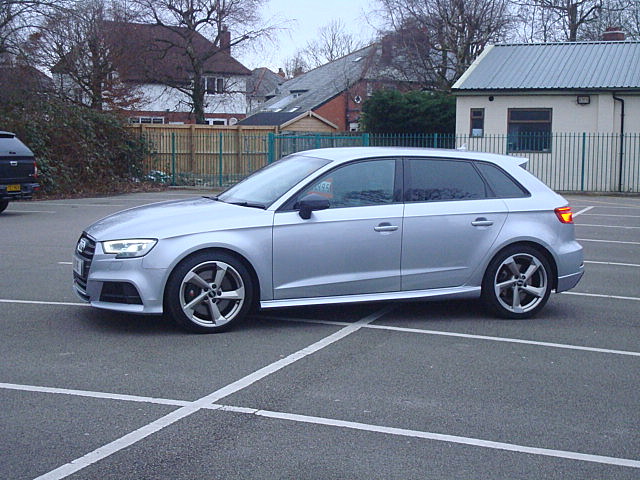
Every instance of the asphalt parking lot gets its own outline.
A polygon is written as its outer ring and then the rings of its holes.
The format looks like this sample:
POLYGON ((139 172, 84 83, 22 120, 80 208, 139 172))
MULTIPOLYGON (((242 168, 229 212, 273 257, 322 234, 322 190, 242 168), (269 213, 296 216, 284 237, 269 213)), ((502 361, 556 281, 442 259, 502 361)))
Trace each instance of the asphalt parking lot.
POLYGON ((189 335, 162 317, 142 317, 90 309, 79 301, 71 289, 71 255, 82 228, 113 211, 150 202, 197 195, 202 192, 172 190, 168 192, 121 195, 112 197, 12 203, 0 219, 0 479, 15 479, 633 479, 640 476, 640 197, 568 196, 575 214, 577 236, 585 248, 586 275, 574 291, 554 296, 538 317, 523 322, 492 319, 473 301, 396 303, 265 311, 225 334, 189 335))

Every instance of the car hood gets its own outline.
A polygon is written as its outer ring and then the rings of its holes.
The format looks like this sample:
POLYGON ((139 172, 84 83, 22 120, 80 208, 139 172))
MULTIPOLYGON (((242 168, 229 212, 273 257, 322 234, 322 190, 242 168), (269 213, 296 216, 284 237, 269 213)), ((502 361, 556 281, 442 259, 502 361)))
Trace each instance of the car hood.
POLYGON ((86 229, 86 233, 99 241, 133 238, 154 238, 161 239, 201 232, 271 225, 273 213, 265 210, 229 204, 203 197, 198 198, 158 203, 127 209, 101 219, 86 229))

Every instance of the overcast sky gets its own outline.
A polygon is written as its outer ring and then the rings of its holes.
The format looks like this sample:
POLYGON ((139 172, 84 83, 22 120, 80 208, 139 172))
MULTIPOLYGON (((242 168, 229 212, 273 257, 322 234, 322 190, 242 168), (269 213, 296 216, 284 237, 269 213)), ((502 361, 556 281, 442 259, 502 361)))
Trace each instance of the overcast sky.
POLYGON ((374 0, 269 0, 263 9, 262 18, 266 20, 271 20, 271 24, 289 20, 288 30, 280 33, 275 40, 275 45, 266 43, 262 51, 256 52, 249 51, 243 52, 236 52, 235 56, 247 67, 251 69, 264 66, 268 67, 277 72, 279 67, 283 67, 286 60, 294 56, 296 50, 304 48, 307 42, 314 39, 320 28, 325 26, 335 19, 341 20, 348 32, 357 38, 367 41, 371 40, 375 35, 375 29, 368 24, 367 15, 375 6, 374 0))

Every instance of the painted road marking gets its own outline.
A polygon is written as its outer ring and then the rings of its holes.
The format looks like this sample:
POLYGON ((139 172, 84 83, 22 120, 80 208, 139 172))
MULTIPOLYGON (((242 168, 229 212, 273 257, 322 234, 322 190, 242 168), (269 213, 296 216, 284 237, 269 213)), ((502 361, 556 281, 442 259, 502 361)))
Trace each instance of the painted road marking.
MULTIPOLYGON (((555 348, 562 349, 575 350, 619 355, 636 357, 640 357, 640 352, 609 349, 576 345, 546 342, 531 340, 502 337, 488 336, 445 331, 421 329, 417 328, 388 326, 389 325, 366 325, 363 329, 385 330, 403 333, 409 333, 430 335, 448 337, 453 337, 482 340, 506 343, 511 343, 555 348)), ((343 325, 348 325, 348 322, 341 322, 307 319, 278 317, 276 316, 260 316, 263 318, 278 321, 300 322, 314 324, 322 324, 338 326, 343 325)), ((562 292, 563 295, 570 292, 562 292)), ((640 301, 638 297, 636 300, 640 301)))
POLYGON ((640 245, 640 242, 624 241, 609 240, 595 239, 590 239, 578 238, 575 240, 583 242, 593 242, 606 243, 623 244, 640 245))
MULTIPOLYGON (((215 403, 204 403, 196 409, 192 406, 202 401, 190 402, 169 399, 67 389, 0 383, 0 388, 22 391, 67 395, 123 401, 176 406, 182 407, 163 418, 184 418, 188 412, 192 413, 200 409, 251 415, 271 419, 357 430, 362 431, 451 443, 535 455, 634 468, 640 468, 640 461, 631 459, 536 447, 494 441, 483 439, 392 427, 321 417, 226 405, 215 403), (181 416, 176 413, 181 410, 185 410, 181 416)), ((132 437, 125 436, 80 458, 60 468, 39 477, 37 479, 56 478, 63 478, 93 463, 106 457, 110 450, 117 446, 121 449, 128 446, 126 442, 136 439, 140 440, 153 433, 148 427, 157 422, 153 422, 144 428, 144 432, 132 437), (80 467, 79 462, 90 462, 80 467)))
POLYGON ((593 206, 589 206, 591 207, 587 207, 573 214, 574 217, 582 214, 594 208, 593 206))
POLYGON ((632 229, 640 229, 640 226, 631 226, 611 225, 587 224, 579 224, 577 223, 574 225, 579 226, 592 227, 611 228, 632 229))
POLYGON ((363 326, 376 320, 392 310, 393 305, 345 327, 331 335, 288 356, 248 375, 208 395, 186 405, 130 433, 83 456, 57 468, 37 478, 37 480, 57 480, 65 478, 113 454, 134 444, 176 422, 210 405, 227 396, 237 392, 270 375, 360 330, 363 326))
POLYGON ((640 267, 640 264, 621 263, 615 262, 594 261, 584 261, 584 263, 591 264, 611 265, 615 266, 636 267, 640 267))

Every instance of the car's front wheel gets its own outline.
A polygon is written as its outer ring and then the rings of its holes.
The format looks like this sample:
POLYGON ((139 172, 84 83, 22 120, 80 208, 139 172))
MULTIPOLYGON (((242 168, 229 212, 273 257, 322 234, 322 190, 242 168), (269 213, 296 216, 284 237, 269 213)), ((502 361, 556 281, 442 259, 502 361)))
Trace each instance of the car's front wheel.
POLYGON ((251 309, 253 298, 253 283, 249 272, 242 262, 233 256, 223 252, 207 251, 186 258, 174 269, 168 281, 165 296, 165 306, 171 316, 178 324, 191 331, 199 333, 213 333, 223 331, 244 318, 251 309))
POLYGON ((536 249, 529 246, 522 245, 507 248, 495 257, 490 263, 485 273, 482 285, 482 300, 489 309, 501 317, 517 319, 530 317, 536 314, 546 304, 552 289, 552 271, 546 256, 536 249))

